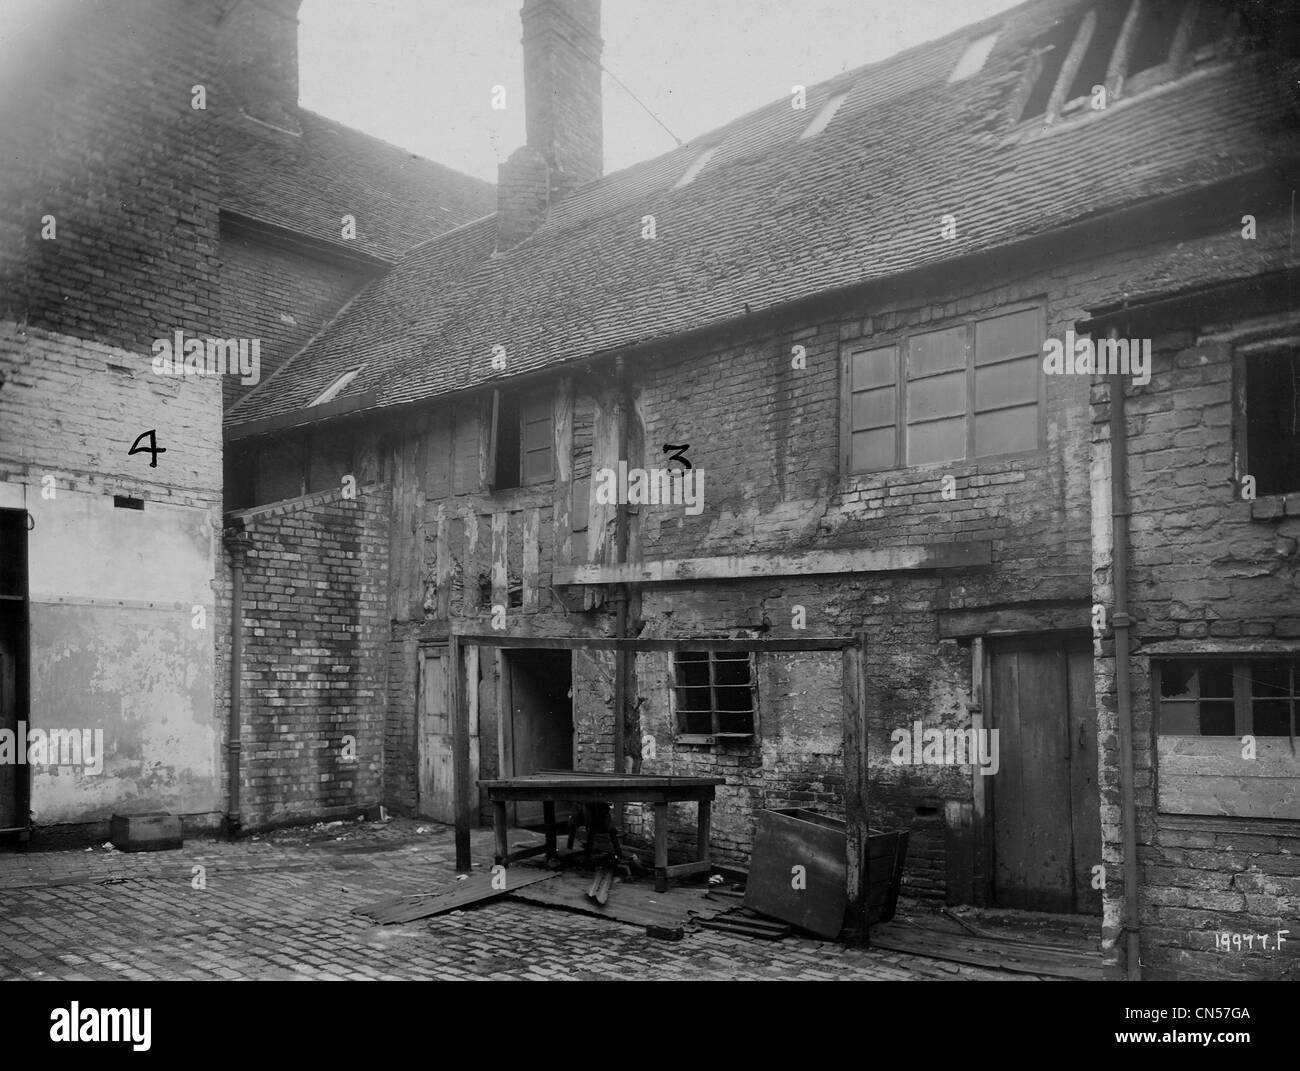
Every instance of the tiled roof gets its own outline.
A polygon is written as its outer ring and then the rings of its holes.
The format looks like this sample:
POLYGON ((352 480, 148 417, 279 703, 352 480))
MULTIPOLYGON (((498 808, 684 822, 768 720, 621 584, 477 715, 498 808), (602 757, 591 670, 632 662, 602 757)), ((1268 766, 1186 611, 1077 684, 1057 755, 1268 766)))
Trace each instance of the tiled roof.
POLYGON ((1077 0, 1038 0, 934 42, 809 88, 806 111, 793 110, 788 97, 663 156, 605 177, 560 204, 534 236, 502 256, 490 257, 492 219, 423 246, 366 290, 276 377, 251 393, 227 418, 235 424, 298 410, 350 366, 368 365, 339 399, 374 391, 377 407, 430 398, 500 378, 490 365, 493 345, 506 346, 511 376, 725 321, 800 299, 1010 244, 1100 214, 1259 169, 1276 158, 1276 135, 1261 132, 1261 119, 1277 108, 1275 94, 1252 61, 1206 69, 1101 112, 1063 121, 1049 132, 1015 126, 1010 106, 1035 40, 1064 15, 1088 5, 1077 0), (981 72, 953 84, 946 79, 967 43, 993 29, 1000 35, 981 72), (798 139, 829 95, 852 91, 823 134, 798 139), (673 188, 696 155, 715 144, 718 152, 688 186, 673 188), (944 214, 956 216, 957 239, 939 237, 944 214), (655 216, 657 239, 642 239, 642 216, 655 216))
POLYGON ((425 240, 495 211, 495 187, 301 108, 297 113, 302 136, 293 136, 238 114, 221 119, 222 208, 338 245, 340 249, 392 260, 425 240), (341 220, 346 214, 356 217, 356 239, 343 241, 341 220))

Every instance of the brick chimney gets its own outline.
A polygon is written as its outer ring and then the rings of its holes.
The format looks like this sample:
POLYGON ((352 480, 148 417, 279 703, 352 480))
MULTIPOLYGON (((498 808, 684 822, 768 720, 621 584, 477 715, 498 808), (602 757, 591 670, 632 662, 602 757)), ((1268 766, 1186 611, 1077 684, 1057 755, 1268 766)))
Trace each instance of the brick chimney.
POLYGON ((600 178, 603 172, 603 140, 601 74, 600 0, 525 0, 522 12, 527 143, 498 168, 498 250, 509 249, 534 232, 544 219, 549 207, 575 188, 600 178))
POLYGON ((302 0, 233 0, 219 25, 219 57, 225 85, 239 108, 252 117, 293 133, 300 133, 297 117, 298 93, 298 15, 302 0))

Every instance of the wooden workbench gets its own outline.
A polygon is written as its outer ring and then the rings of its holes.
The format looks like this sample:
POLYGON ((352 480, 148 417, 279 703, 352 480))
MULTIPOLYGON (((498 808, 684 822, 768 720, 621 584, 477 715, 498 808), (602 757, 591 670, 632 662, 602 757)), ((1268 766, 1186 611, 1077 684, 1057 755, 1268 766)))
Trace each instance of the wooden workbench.
POLYGON ((655 829, 655 874, 657 891, 667 890, 668 878, 708 870, 711 805, 717 785, 726 784, 723 777, 683 777, 567 771, 541 771, 529 775, 479 781, 492 804, 496 846, 495 863, 506 867, 513 861, 545 852, 549 858, 556 853, 555 803, 562 802, 611 805, 628 802, 644 802, 653 804, 655 829), (669 867, 667 860, 668 803, 696 801, 697 805, 697 861, 669 867), (545 845, 509 853, 507 837, 507 802, 541 801, 547 833, 545 845))

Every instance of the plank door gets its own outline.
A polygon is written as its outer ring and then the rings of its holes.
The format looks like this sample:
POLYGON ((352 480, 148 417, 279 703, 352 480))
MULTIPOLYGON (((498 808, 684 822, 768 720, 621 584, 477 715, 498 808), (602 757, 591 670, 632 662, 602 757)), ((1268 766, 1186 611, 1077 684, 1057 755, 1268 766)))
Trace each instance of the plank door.
POLYGON ((451 824, 455 818, 453 744, 449 702, 447 648, 422 649, 420 662, 417 722, 418 742, 418 786, 417 811, 420 816, 451 824))
POLYGON ((993 648, 991 670, 992 726, 999 731, 1000 768, 992 779, 994 893, 997 906, 1062 913, 1100 913, 1100 892, 1091 888, 1091 868, 1100 862, 1100 804, 1097 783, 1096 721, 1090 650, 1086 640, 1038 638, 997 643, 993 648))

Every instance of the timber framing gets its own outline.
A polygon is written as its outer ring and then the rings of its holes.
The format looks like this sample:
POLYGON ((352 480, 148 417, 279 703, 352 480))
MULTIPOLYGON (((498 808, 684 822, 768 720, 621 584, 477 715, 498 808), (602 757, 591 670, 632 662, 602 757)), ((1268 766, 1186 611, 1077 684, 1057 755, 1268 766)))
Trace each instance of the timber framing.
POLYGON ((693 583, 700 580, 767 579, 778 577, 967 568, 991 565, 991 544, 988 540, 868 549, 810 551, 792 554, 759 554, 693 558, 554 568, 552 581, 558 585, 585 585, 665 583, 693 583))

